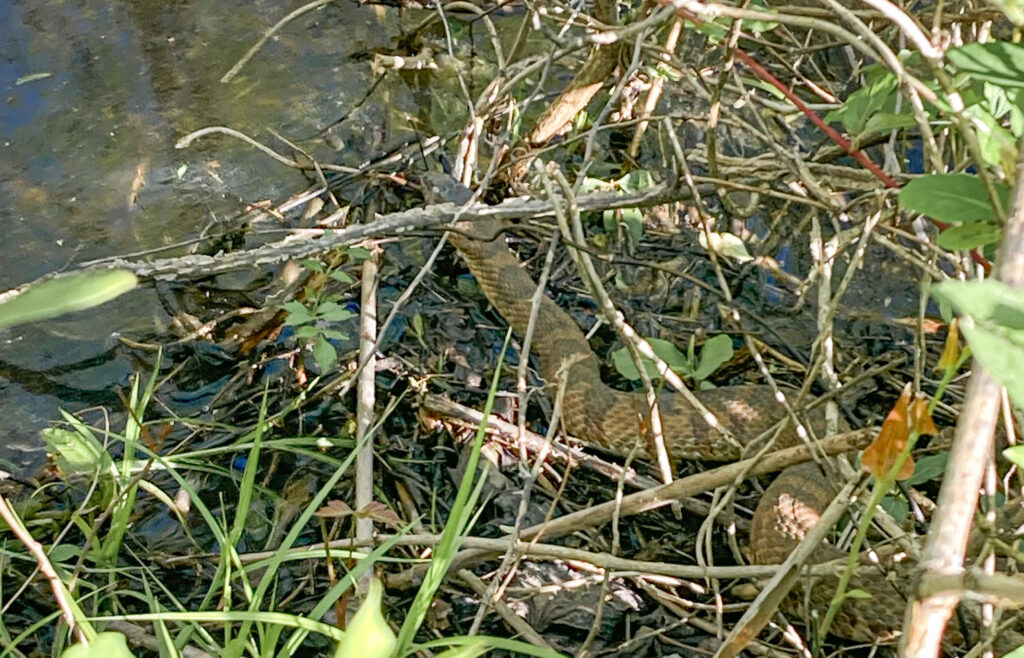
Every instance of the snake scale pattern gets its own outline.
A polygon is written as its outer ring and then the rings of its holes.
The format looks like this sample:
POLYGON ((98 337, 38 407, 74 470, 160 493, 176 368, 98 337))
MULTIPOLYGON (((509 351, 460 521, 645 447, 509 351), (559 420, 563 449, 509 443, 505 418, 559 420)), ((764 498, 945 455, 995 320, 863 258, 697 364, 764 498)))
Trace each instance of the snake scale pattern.
MULTIPOLYGON (((563 362, 573 362, 566 371, 567 383, 562 409, 564 425, 572 435, 621 455, 630 452, 638 440, 640 415, 647 406, 643 394, 618 391, 602 382, 598 359, 577 324, 546 295, 541 298, 531 348, 538 361, 540 374, 550 383, 557 381, 563 362)), ((775 479, 758 505, 752 524, 751 555, 756 564, 777 564, 787 557, 837 492, 814 463, 789 467, 775 479)), ((463 223, 449 235, 488 299, 521 337, 527 329, 536 284, 500 236, 500 222, 463 223)), ((906 600, 900 589, 907 584, 890 582, 878 572, 864 566, 851 586, 871 593, 869 599, 848 599, 833 624, 832 633, 861 643, 892 638, 901 623, 906 600)), ((740 458, 741 447, 730 444, 708 426, 699 415, 679 394, 667 393, 658 398, 666 446, 673 459, 732 461, 740 458)), ((768 386, 742 385, 695 392, 698 398, 741 443, 751 440, 778 423, 784 412, 768 386)), ((824 578, 807 591, 798 590, 791 594, 784 608, 797 614, 806 599, 822 616, 835 589, 836 578, 824 578)), ((834 547, 822 546, 811 561, 818 562, 846 556, 834 547)), ((796 432, 789 428, 780 439, 780 447, 798 444, 796 432)), ((650 458, 650 451, 641 444, 637 454, 650 458)), ((823 418, 811 418, 812 425, 823 425, 823 418)))

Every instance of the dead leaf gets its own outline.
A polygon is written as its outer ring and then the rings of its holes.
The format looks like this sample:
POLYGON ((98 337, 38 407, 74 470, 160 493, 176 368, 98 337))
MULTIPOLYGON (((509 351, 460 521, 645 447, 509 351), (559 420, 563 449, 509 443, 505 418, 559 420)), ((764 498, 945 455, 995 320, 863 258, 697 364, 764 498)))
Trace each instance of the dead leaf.
MULTIPOLYGON (((861 460, 862 467, 878 479, 886 477, 907 445, 912 432, 918 435, 927 434, 936 435, 938 432, 928 411, 926 401, 920 397, 912 400, 911 388, 908 384, 883 423, 880 433, 863 453, 861 460)), ((909 478, 914 473, 914 461, 909 455, 894 478, 898 480, 909 478)))
POLYGON ((354 513, 352 509, 347 504, 340 500, 331 500, 313 514, 320 518, 343 518, 354 513))
POLYGON ((399 528, 403 525, 400 518, 395 512, 379 501, 372 501, 358 512, 359 518, 369 518, 373 520, 395 528, 399 528))

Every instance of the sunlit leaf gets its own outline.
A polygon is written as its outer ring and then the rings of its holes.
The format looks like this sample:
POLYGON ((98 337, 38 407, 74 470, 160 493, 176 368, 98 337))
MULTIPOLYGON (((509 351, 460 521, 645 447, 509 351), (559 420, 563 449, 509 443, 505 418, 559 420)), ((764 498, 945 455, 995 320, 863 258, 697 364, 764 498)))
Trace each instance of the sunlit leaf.
POLYGON ((390 656, 397 646, 397 638, 381 611, 383 587, 380 581, 375 578, 371 583, 367 596, 348 624, 344 637, 334 654, 334 658, 365 658, 390 656))
POLYGON ((19 294, 0 303, 0 329, 21 324, 53 318, 68 313, 88 309, 111 300, 135 288, 137 284, 137 278, 132 272, 125 270, 107 270, 74 274, 58 277, 30 286, 19 294))
POLYGON ((734 234, 728 233, 709 232, 701 231, 699 235, 699 241, 702 247, 706 249, 710 249, 723 256, 732 258, 739 262, 745 262, 753 260, 741 239, 734 234))
POLYGON ((129 650, 126 638, 123 634, 116 632, 104 632, 98 634, 96 639, 88 644, 81 643, 71 646, 61 654, 62 658, 134 658, 134 654, 129 650))
POLYGON ((988 81, 1001 87, 1024 87, 1024 47, 1006 40, 997 40, 986 43, 972 43, 946 51, 946 58, 956 66, 961 72, 970 74, 972 78, 988 81))

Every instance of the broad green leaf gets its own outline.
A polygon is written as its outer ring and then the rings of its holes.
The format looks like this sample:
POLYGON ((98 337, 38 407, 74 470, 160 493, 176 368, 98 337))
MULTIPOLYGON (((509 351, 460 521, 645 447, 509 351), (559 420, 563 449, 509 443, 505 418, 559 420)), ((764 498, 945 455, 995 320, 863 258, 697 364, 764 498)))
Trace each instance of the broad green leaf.
POLYGON ((1000 40, 987 43, 973 43, 946 51, 946 58, 956 66, 960 72, 967 73, 974 79, 983 80, 1002 87, 1024 87, 1024 47, 1007 41, 1000 40))
POLYGON ((0 329, 26 323, 53 318, 68 313, 88 309, 111 300, 136 287, 138 278, 131 272, 126 270, 108 270, 65 275, 32 285, 16 296, 0 303, 0 329))
POLYGON ((102 632, 88 645, 81 643, 71 646, 62 653, 62 658, 134 658, 134 654, 129 650, 125 636, 117 632, 102 632))
POLYGON ((934 295, 950 302, 961 317, 960 328, 975 357, 1008 392, 1017 405, 1024 405, 1024 290, 1014 289, 997 280, 991 279, 982 281, 948 281, 933 287, 934 295))
MULTIPOLYGON (((912 180, 902 188, 899 194, 899 201, 902 206, 946 223, 966 223, 976 221, 986 221, 995 223, 998 219, 989 199, 983 184, 977 177, 965 174, 932 174, 912 180)), ((997 184, 996 188, 1004 209, 1009 207, 1009 188, 1002 184, 997 184)))
POLYGON ((349 274, 343 270, 334 270, 329 274, 329 278, 344 284, 349 284, 353 282, 354 278, 349 274))
POLYGON ((944 474, 948 460, 949 454, 946 450, 932 455, 928 455, 921 458, 915 462, 915 469, 913 475, 903 482, 908 486, 916 486, 932 480, 937 480, 944 474))
POLYGON ((966 318, 961 324, 961 330, 970 345, 975 358, 1006 390, 1017 406, 1024 406, 1024 340, 1012 340, 1005 336, 978 325, 966 318))
POLYGON ((61 544, 53 547, 46 553, 51 562, 57 563, 66 562, 78 558, 81 553, 79 547, 68 544, 61 544))
POLYGON ((699 380, 707 379, 710 375, 722 365, 732 359, 734 352, 731 336, 719 334, 706 341, 702 347, 700 353, 699 364, 693 374, 694 379, 699 380))
POLYGON ((881 500, 880 505, 892 518, 899 522, 905 521, 909 514, 909 505, 905 499, 887 495, 881 500))
POLYGON ((973 249, 985 245, 998 243, 1003 233, 999 227, 987 222, 974 222, 951 227, 942 231, 936 239, 936 243, 945 250, 960 250, 973 249))
POLYGON ((314 344, 312 350, 314 359, 321 373, 329 371, 337 359, 337 352, 333 345, 323 336, 321 335, 314 344))
POLYGON ((933 286, 932 290, 936 296, 947 301, 953 305, 958 314, 970 316, 980 323, 998 322, 1002 319, 1017 317, 1019 313, 1024 312, 1024 290, 1012 288, 1004 283, 993 278, 982 281, 947 281, 933 286))
MULTIPOLYGON (((656 355, 668 365, 671 370, 683 376, 689 376, 692 369, 690 362, 682 352, 672 342, 650 337, 647 341, 656 355)), ((623 347, 613 351, 613 363, 616 369, 624 378, 635 381, 642 379, 627 348, 623 347)), ((661 377, 654 363, 648 359, 642 358, 649 377, 656 378, 661 377)))
POLYGON ((621 209, 621 220, 626 227, 634 243, 638 242, 641 238, 643 233, 643 214, 639 209, 634 208, 621 209))

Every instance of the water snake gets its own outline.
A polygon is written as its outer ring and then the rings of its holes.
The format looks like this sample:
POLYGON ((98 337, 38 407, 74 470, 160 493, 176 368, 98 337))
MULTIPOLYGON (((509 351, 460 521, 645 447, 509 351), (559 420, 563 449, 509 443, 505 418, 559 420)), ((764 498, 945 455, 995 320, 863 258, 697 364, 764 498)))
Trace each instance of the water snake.
MULTIPOLYGON (((599 362, 580 327, 547 295, 540 298, 531 347, 541 376, 550 384, 565 375, 567 383, 562 408, 563 425, 571 434, 616 453, 629 453, 637 444, 643 411, 648 407, 643 394, 618 391, 602 382, 599 362)), ((833 482, 812 463, 789 467, 776 478, 760 501, 751 524, 751 556, 756 563, 777 564, 788 555, 837 492, 833 482)), ((451 243, 458 249, 488 300, 520 336, 527 331, 536 285, 500 235, 502 226, 499 221, 464 223, 449 234, 451 243)), ((900 587, 876 572, 860 575, 852 586, 872 594, 868 599, 848 599, 833 625, 833 633, 860 642, 871 642, 892 637, 900 625, 906 601, 900 587)), ((666 392, 658 400, 667 450, 673 459, 732 461, 741 458, 742 446, 725 441, 681 395, 666 392)), ((724 386, 694 393, 742 445, 757 437, 781 421, 784 411, 767 385, 724 386)), ((816 608, 825 608, 835 588, 835 579, 825 578, 813 587, 808 598, 816 608)), ((846 556, 835 548, 823 546, 814 557, 815 562, 846 556)), ((782 447, 800 443, 795 431, 791 428, 782 431, 777 444, 782 447)), ((824 428, 822 414, 812 414, 808 421, 818 430, 824 428)), ((638 455, 652 457, 647 441, 640 440, 638 455)), ((793 593, 787 607, 795 607, 802 594, 793 593)))

